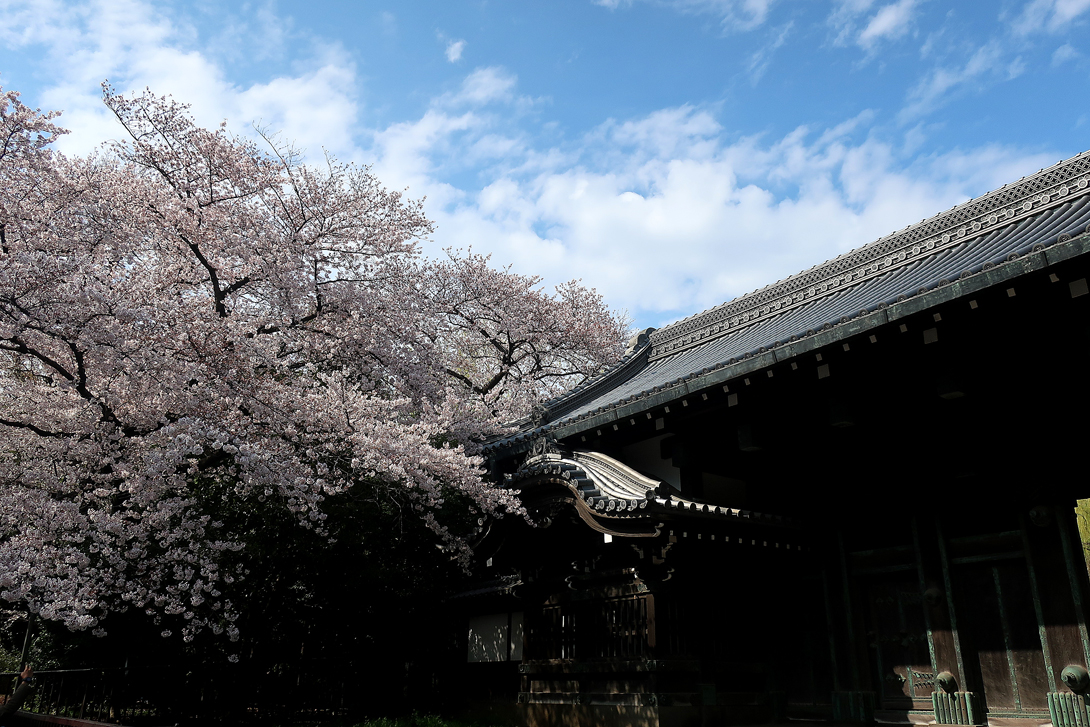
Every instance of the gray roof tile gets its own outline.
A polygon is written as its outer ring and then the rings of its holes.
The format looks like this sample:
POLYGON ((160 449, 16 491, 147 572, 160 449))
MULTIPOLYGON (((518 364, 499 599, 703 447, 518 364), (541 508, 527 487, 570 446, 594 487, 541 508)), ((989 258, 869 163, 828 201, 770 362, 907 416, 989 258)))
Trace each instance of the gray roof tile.
POLYGON ((875 310, 1083 233, 1090 224, 1090 152, 1085 153, 779 282, 653 332, 648 343, 627 355, 617 366, 566 395, 545 404, 544 418, 537 423, 541 432, 605 408, 707 370, 712 370, 875 310))

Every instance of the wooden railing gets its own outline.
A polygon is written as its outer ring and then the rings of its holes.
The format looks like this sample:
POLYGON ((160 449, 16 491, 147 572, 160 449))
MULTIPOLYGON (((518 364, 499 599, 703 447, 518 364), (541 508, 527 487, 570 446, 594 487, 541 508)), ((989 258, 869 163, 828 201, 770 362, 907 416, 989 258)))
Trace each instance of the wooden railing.
MULTIPOLYGON (((99 669, 70 669, 66 670, 44 670, 36 673, 36 689, 21 707, 27 712, 101 721, 119 722, 126 719, 147 716, 155 716, 155 708, 145 699, 127 700, 125 675, 122 670, 112 673, 99 669)), ((5 699, 10 698, 17 674, 11 673, 0 673, 0 691, 5 699)))
MULTIPOLYGON (((269 715, 305 715, 315 717, 335 717, 344 713, 347 675, 324 673, 320 679, 303 674, 277 679, 267 675, 261 681, 225 675, 211 680, 206 673, 164 666, 135 668, 42 670, 35 673, 36 689, 21 707, 25 712, 130 725, 173 723, 180 720, 202 719, 211 724, 239 715, 255 719, 269 715)), ((13 690, 16 674, 0 672, 0 698, 7 699, 13 690)))
POLYGON ((644 658, 649 656, 649 597, 638 596, 609 599, 579 601, 544 607, 541 616, 527 625, 527 659, 589 659, 644 658))

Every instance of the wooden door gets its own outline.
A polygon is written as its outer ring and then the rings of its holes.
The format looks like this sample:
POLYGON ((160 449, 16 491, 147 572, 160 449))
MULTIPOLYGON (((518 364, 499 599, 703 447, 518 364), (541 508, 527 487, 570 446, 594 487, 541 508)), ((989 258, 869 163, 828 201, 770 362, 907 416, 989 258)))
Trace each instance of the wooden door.
POLYGON ((1023 558, 1018 557, 957 565, 953 567, 954 589, 966 669, 975 683, 974 689, 982 689, 990 714, 1038 712, 1045 708, 1048 683, 1028 574, 1023 558))
POLYGON ((873 581, 867 585, 868 607, 867 631, 875 689, 882 709, 931 709, 931 696, 935 686, 935 677, 931 664, 929 638, 920 586, 913 571, 899 578, 873 581))

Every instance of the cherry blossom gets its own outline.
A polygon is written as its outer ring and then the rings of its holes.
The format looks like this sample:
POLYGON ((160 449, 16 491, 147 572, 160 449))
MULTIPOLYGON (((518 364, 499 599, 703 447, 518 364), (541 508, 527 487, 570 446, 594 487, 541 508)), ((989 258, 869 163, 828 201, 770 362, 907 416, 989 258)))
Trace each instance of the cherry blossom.
POLYGON ((411 503, 455 557, 466 558, 467 545, 434 514, 452 492, 494 517, 522 512, 515 496, 485 479, 479 445, 534 405, 595 373, 619 356, 627 322, 576 281, 546 293, 537 279, 491 268, 487 257, 450 251, 442 261, 424 259, 419 245, 434 230, 419 203, 382 187, 369 170, 330 159, 308 166, 294 150, 267 135, 267 145, 195 125, 183 104, 147 92, 126 98, 104 85, 104 101, 119 120, 125 139, 87 158, 69 158, 49 148, 60 133, 52 115, 29 109, 10 91, 0 96, 0 514, 0 596, 74 629, 101 629, 104 617, 114 610, 138 609, 190 640, 205 627, 236 640, 239 606, 224 594, 246 574, 238 557, 247 540, 216 517, 226 502, 289 511, 301 527, 325 534, 325 502, 364 480, 383 483, 411 503))

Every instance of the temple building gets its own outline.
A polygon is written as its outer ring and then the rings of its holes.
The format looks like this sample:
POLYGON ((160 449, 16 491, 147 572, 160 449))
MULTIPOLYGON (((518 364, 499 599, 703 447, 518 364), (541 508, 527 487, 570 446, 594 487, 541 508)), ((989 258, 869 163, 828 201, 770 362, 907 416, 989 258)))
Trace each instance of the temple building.
POLYGON ((493 702, 509 702, 528 725, 697 725, 811 722, 1088 727, 1084 690, 1090 689, 1087 611, 1090 589, 1075 500, 1090 496, 1090 286, 1090 153, 1085 153, 731 302, 634 338, 618 365, 540 409, 516 434, 490 444, 486 452, 495 477, 518 491, 537 526, 510 517, 483 524, 477 587, 454 600, 467 619, 466 672, 493 702))

